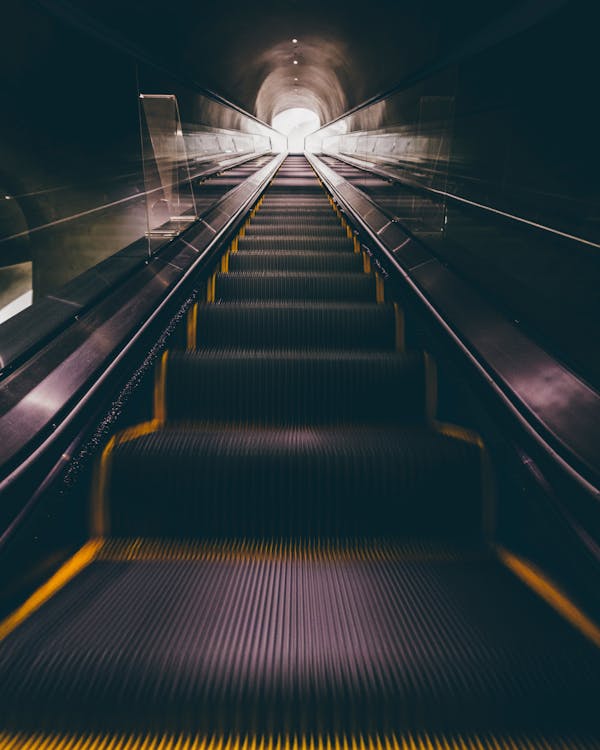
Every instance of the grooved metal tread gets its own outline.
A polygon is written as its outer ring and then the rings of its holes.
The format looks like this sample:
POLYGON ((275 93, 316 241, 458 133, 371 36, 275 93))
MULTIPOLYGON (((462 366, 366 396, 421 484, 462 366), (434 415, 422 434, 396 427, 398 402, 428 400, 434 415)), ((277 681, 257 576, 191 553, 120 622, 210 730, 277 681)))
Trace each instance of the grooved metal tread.
POLYGON ((283 233, 270 235, 262 234, 258 236, 246 236, 239 239, 239 251, 250 250, 291 251, 295 250, 306 251, 323 251, 328 252, 335 251, 352 252, 353 248, 352 240, 341 233, 322 239, 316 231, 313 236, 299 235, 295 237, 289 237, 283 233))
POLYGON ((113 542, 96 559, 0 645, 0 701, 5 729, 29 727, 34 707, 36 729, 61 730, 83 726, 89 731, 172 731, 308 735, 316 733, 354 735, 411 733, 556 736, 577 720, 581 736, 598 729, 597 697, 600 692, 600 654, 494 559, 478 553, 435 556, 435 547, 406 554, 402 544, 379 539, 376 554, 365 553, 361 543, 326 547, 317 554, 302 554, 302 544, 260 542, 211 544, 205 554, 196 542, 191 557, 174 554, 169 545, 133 539, 113 542))
POLYGON ((287 347, 319 349, 379 350, 392 349, 396 346, 397 322, 392 305, 370 303, 334 303, 312 302, 309 306, 302 302, 263 302, 250 301, 246 302, 223 302, 219 304, 204 304, 199 306, 197 318, 197 347, 226 347, 283 348, 287 347))
POLYGON ((230 272, 232 273, 217 273, 215 287, 215 299, 223 301, 272 300, 294 300, 344 302, 353 301, 361 303, 376 301, 376 284, 373 274, 355 273, 282 272, 230 272))
POLYGON ((299 423, 309 425, 340 423, 424 423, 426 419, 426 360, 421 352, 401 353, 394 352, 262 350, 249 349, 234 350, 212 349, 185 353, 175 352, 170 355, 166 372, 166 413, 169 421, 193 420, 222 422, 233 421, 260 423, 299 423))
POLYGON ((475 539, 481 535, 482 455, 477 441, 461 439, 420 426, 402 428, 339 424, 331 426, 264 426, 230 421, 221 425, 210 422, 168 426, 139 436, 133 433, 125 440, 118 440, 112 451, 107 481, 109 528, 116 534, 224 536, 290 536, 407 535, 475 539))
POLYGON ((356 253, 324 252, 311 251, 307 252, 280 252, 276 253, 261 250, 255 251, 243 251, 231 254, 229 258, 229 272, 244 271, 299 271, 356 272, 360 273, 364 271, 362 255, 356 253))
MULTIPOLYGON (((38 590, 17 627, 0 633, 0 748, 58 750, 549 750, 600 750, 600 652, 519 579, 481 540, 489 519, 488 466, 480 439, 469 431, 431 420, 429 359, 418 353, 404 354, 401 309, 385 303, 382 279, 368 272, 303 157, 287 157, 231 255, 208 283, 207 298, 214 302, 192 307, 185 338, 198 351, 172 352, 159 361, 153 420, 115 434, 104 450, 92 499, 92 518, 98 537, 83 549, 86 567, 71 560, 57 573, 53 596, 38 590)), ((570 622, 586 617, 571 608, 570 622)))

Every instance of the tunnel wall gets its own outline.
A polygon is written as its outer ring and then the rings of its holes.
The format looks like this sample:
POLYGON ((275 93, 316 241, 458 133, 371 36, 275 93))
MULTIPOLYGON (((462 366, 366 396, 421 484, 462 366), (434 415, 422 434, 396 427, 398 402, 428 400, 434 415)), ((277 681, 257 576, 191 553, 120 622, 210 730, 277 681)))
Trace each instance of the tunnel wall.
POLYGON ((590 10, 569 3, 536 26, 478 54, 468 58, 324 128, 306 140, 308 150, 340 156, 359 166, 372 167, 408 186, 417 187, 416 192, 375 190, 367 173, 358 171, 351 179, 378 200, 384 200, 388 211, 431 247, 447 263, 465 277, 535 339, 591 382, 600 384, 600 356, 590 342, 596 339, 596 323, 600 315, 600 193, 598 181, 597 115, 593 28, 590 10))
MULTIPOLYGON (((0 119, 0 266, 0 300, 4 303, 23 290, 15 282, 15 268, 29 267, 34 301, 48 294, 59 294, 60 287, 92 266, 133 243, 147 241, 149 202, 156 204, 160 197, 161 185, 148 180, 156 171, 152 155, 144 145, 144 121, 139 106, 141 93, 176 97, 185 152, 185 162, 174 165, 187 172, 190 181, 210 168, 227 167, 238 160, 271 151, 273 146, 270 129, 179 81, 61 21, 35 5, 10 0, 4 14, 6 36, 0 51, 0 78, 5 116, 0 119)), ((156 249, 148 239, 148 250, 156 249)))
POLYGON ((336 151, 383 164, 391 164, 425 186, 446 190, 590 240, 600 242, 600 192, 596 178, 598 167, 595 39, 591 8, 569 3, 538 25, 403 91, 326 128, 308 143, 310 150, 336 151))

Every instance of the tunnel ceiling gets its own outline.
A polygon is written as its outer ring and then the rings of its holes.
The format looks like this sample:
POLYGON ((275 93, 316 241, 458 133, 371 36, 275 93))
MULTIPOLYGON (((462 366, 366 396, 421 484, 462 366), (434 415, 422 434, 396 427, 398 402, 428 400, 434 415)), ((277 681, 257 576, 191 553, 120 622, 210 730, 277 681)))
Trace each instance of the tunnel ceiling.
POLYGON ((216 91, 267 122, 277 113, 291 107, 306 107, 317 112, 322 122, 328 121, 370 96, 395 84, 404 77, 454 46, 510 7, 521 4, 515 0, 454 0, 420 0, 391 2, 350 0, 342 4, 311 0, 264 0, 259 4, 238 1, 212 2, 181 0, 176 3, 166 3, 162 0, 105 0, 101 5, 95 0, 82 0, 78 5, 176 68, 185 70, 201 84, 216 91))

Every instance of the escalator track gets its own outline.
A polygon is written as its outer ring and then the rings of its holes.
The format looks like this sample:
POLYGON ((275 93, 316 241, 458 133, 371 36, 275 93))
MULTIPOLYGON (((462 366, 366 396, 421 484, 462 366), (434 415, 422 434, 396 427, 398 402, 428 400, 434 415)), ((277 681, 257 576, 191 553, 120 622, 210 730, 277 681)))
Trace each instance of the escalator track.
POLYGON ((165 352, 157 368, 153 419, 114 434, 103 452, 91 498, 92 538, 44 587, 0 625, 0 747, 297 750, 399 750, 599 747, 600 631, 523 561, 488 544, 494 503, 489 462, 480 438, 465 428, 436 421, 436 367, 429 353, 405 350, 402 307, 386 297, 385 286, 302 157, 289 157, 208 280, 206 296, 188 311, 185 349, 165 352))

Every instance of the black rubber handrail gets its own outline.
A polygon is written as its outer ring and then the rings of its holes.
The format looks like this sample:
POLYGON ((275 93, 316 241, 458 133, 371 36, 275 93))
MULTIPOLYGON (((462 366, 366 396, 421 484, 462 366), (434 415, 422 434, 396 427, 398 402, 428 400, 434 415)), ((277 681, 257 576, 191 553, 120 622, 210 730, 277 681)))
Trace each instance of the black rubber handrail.
MULTIPOLYGON (((5 438, 0 444, 0 498, 20 489, 20 482, 50 455, 64 467, 71 459, 70 446, 74 427, 124 365, 129 355, 142 340, 151 326, 155 325, 206 265, 215 251, 235 229, 268 185, 286 155, 281 154, 228 193, 229 204, 221 200, 211 224, 204 220, 199 221, 171 243, 169 258, 157 257, 123 285, 55 339, 51 344, 0 385, 0 432, 5 438)), ((17 491, 20 507, 0 532, 0 547, 11 535, 30 505, 24 501, 34 493, 17 491)))
POLYGON ((590 497, 600 500, 600 451, 598 447, 596 414, 600 415, 600 395, 534 343, 521 331, 515 329, 483 299, 469 300, 467 296, 474 293, 469 286, 441 264, 435 256, 394 222, 376 203, 312 154, 308 160, 335 199, 378 250, 407 283, 417 297, 453 342, 510 411, 539 449, 590 497), (494 356, 477 326, 488 318, 498 327, 497 336, 501 336, 502 344, 494 356), (558 414, 551 400, 545 403, 543 397, 553 381, 559 389, 562 400, 558 414), (517 389, 523 373, 512 369, 511 360, 527 363, 531 376, 517 389), (464 320, 475 320, 470 331, 464 331, 464 320), (443 312, 449 303, 452 307, 452 321, 443 312), (512 351, 505 351, 505 346, 512 346, 512 351), (457 327, 459 319, 463 327, 457 327))

